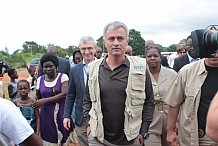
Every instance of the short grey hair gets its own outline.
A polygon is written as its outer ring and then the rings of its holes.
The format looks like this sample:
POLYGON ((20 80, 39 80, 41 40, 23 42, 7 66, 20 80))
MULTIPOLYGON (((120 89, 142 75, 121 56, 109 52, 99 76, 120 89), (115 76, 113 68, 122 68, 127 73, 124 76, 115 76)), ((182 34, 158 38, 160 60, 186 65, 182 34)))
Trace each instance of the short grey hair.
POLYGON ((126 37, 128 40, 129 36, 129 31, 127 27, 124 23, 117 21, 113 21, 115 22, 111 22, 106 25, 103 32, 103 39, 105 39, 106 31, 109 29, 114 29, 123 28, 125 30, 126 34, 126 37))
POLYGON ((79 44, 79 48, 81 44, 85 44, 89 41, 91 41, 96 47, 96 43, 94 39, 90 36, 84 36, 80 39, 79 44))
POLYGON ((57 57, 58 55, 58 51, 57 47, 53 45, 49 45, 47 51, 47 53, 52 54, 52 55, 57 57))
POLYGON ((132 47, 129 45, 125 48, 129 48, 132 52, 132 47))

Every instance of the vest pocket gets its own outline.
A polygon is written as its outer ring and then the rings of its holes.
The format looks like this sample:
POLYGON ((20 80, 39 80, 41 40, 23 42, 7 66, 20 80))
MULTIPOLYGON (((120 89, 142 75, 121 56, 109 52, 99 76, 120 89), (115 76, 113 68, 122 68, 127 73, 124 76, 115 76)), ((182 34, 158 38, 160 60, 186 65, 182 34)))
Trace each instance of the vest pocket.
POLYGON ((131 96, 132 100, 131 101, 133 106, 143 105, 145 100, 145 94, 143 93, 132 93, 131 96))
POLYGON ((96 137, 97 136, 97 132, 96 134, 97 130, 96 130, 98 121, 97 120, 97 114, 93 108, 92 108, 89 113, 90 117, 90 125, 92 136, 96 137))
POLYGON ((142 119, 142 112, 143 106, 141 106, 137 107, 131 108, 130 116, 129 117, 130 133, 133 134, 139 133, 141 127, 142 119))
POLYGON ((133 75, 132 73, 131 80, 132 78, 131 82, 131 86, 132 90, 130 94, 131 96, 131 102, 133 106, 141 105, 144 104, 145 96, 145 75, 143 74, 138 73, 134 73, 133 75))
POLYGON ((132 74, 131 79, 133 80, 131 82, 133 83, 131 84, 132 86, 132 90, 143 91, 145 90, 145 75, 143 74, 135 73, 137 74, 132 74))
POLYGON ((89 91, 91 101, 96 101, 96 96, 94 91, 95 85, 94 83, 97 81, 95 81, 96 79, 95 75, 94 77, 91 78, 91 76, 88 81, 89 91))

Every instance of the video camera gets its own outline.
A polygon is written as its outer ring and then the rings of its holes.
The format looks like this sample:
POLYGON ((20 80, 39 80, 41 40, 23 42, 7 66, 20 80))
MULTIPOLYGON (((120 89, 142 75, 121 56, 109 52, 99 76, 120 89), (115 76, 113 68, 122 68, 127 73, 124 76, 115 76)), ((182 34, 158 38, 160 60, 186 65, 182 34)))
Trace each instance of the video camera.
POLYGON ((216 53, 218 50, 218 25, 210 25, 205 29, 201 29, 193 31, 191 33, 192 42, 196 57, 199 58, 211 58, 215 57, 216 53))

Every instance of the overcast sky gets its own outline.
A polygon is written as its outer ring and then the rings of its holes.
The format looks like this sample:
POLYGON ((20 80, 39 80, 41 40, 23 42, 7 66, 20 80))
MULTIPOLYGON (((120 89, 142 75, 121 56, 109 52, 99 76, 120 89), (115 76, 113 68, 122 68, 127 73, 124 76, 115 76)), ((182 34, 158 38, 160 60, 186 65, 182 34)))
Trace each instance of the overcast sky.
POLYGON ((40 45, 54 44, 66 48, 71 45, 77 45, 81 37, 89 35, 93 37, 96 41, 103 33, 103 29, 106 24, 112 21, 118 20, 126 24, 129 29, 135 29, 141 32, 142 37, 146 40, 149 39, 153 39, 155 43, 160 44, 166 47, 172 44, 177 44, 181 40, 185 38, 194 30, 204 28, 211 24, 218 24, 218 0, 136 0, 59 0, 3 0, 0 5, 0 50, 4 50, 6 46, 10 53, 18 49, 22 49, 22 44, 26 41, 34 41, 40 45))

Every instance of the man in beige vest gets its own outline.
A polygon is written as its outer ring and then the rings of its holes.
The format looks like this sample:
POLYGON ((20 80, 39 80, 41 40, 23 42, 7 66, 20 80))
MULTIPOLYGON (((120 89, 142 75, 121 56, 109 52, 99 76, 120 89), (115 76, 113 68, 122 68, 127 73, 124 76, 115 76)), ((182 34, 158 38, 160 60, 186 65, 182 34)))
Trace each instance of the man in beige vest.
POLYGON ((130 145, 132 146, 143 145, 144 139, 148 138, 148 129, 152 120, 154 107, 153 98, 153 93, 150 76, 146 68, 146 62, 142 58, 131 56, 125 56, 125 49, 128 44, 128 29, 125 24, 115 21, 105 26, 103 35, 104 41, 104 45, 106 46, 108 54, 104 59, 94 61, 89 64, 89 73, 88 86, 87 86, 83 103, 84 115, 87 121, 87 131, 89 146, 103 146, 130 145))

